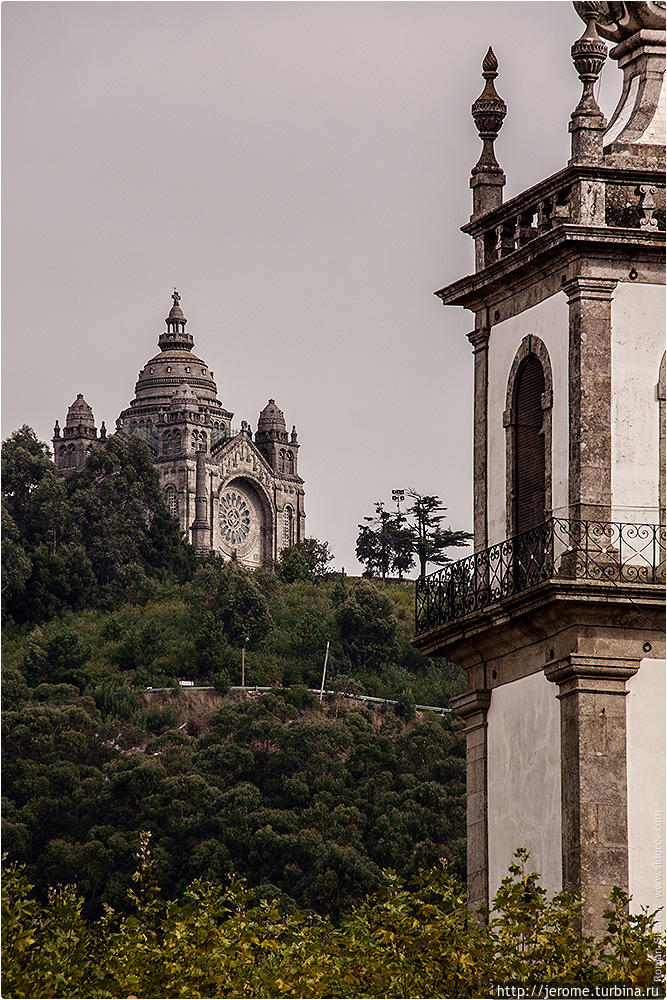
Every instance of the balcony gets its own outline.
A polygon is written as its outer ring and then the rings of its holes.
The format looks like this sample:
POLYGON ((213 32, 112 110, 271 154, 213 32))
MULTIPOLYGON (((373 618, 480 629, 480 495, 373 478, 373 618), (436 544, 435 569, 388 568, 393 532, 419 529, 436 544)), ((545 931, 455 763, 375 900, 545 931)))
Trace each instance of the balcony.
POLYGON ((665 584, 666 529, 664 524, 643 524, 571 520, 552 518, 519 535, 452 563, 416 582, 416 635, 420 636, 433 629, 457 620, 549 580, 570 580, 617 584, 665 584))

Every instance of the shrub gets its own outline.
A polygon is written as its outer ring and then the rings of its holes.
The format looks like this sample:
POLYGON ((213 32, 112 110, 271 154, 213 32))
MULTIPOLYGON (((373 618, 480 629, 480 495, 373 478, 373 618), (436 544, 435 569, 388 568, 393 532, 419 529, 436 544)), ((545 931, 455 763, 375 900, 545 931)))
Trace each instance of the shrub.
MULTIPOLYGON (((626 913, 627 894, 614 889, 606 915, 609 931, 599 942, 576 931, 582 904, 561 892, 548 901, 535 873, 526 870, 527 852, 519 852, 494 901, 496 915, 487 924, 469 919, 464 887, 443 865, 420 873, 407 883, 386 870, 383 887, 334 923, 329 919, 282 910, 272 885, 260 894, 250 892, 243 881, 233 878, 226 889, 197 879, 188 886, 180 902, 162 901, 144 836, 130 897, 135 913, 123 918, 111 911, 94 924, 82 915, 83 901, 71 886, 50 891, 46 904, 36 901, 23 867, 11 865, 3 880, 3 991, 5 996, 346 997, 486 997, 496 995, 495 984, 604 985, 647 986, 664 976, 664 949, 654 928, 654 915, 626 913)), ((218 869, 226 870, 229 859, 221 852, 218 869)))
POLYGON ((230 690, 231 684, 229 676, 226 670, 222 669, 216 676, 213 681, 213 686, 215 690, 224 695, 230 690))
POLYGON ((176 724, 176 717, 173 709, 168 707, 162 708, 154 707, 146 710, 138 715, 135 721, 138 726, 147 731, 159 735, 176 724))

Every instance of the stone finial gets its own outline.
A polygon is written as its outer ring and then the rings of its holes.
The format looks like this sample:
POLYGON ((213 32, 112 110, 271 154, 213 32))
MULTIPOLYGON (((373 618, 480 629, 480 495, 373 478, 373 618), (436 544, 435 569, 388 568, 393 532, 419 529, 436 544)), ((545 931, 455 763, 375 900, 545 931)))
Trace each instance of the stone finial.
POLYGON ((59 438, 61 435, 61 431, 60 427, 59 422, 57 419, 54 426, 53 433, 54 438, 59 438))
POLYGON ((486 82, 483 91, 472 106, 472 116, 483 144, 483 148, 479 160, 473 169, 470 183, 473 190, 473 215, 483 214, 502 204, 502 190, 506 177, 495 157, 494 143, 499 133, 508 108, 496 91, 494 81, 498 74, 498 61, 490 46, 482 63, 482 75, 486 82))
POLYGON ((572 135, 572 152, 571 163, 593 163, 598 161, 602 154, 603 133, 606 128, 606 121, 595 99, 593 88, 599 76, 607 56, 607 46, 597 33, 597 22, 602 15, 601 4, 592 0, 580 4, 580 14, 586 21, 585 33, 571 46, 571 57, 583 86, 582 94, 578 104, 572 114, 569 129, 572 135))
MULTIPOLYGON (((603 38, 615 43, 609 54, 623 72, 623 90, 604 137, 605 155, 619 155, 623 166, 663 168, 665 136, 664 92, 666 19, 665 3, 658 0, 643 2, 639 0, 614 0, 597 4, 596 21, 597 32, 603 38), (630 163, 628 156, 632 157, 634 162, 630 163)), ((575 1, 574 7, 581 18, 587 22, 591 4, 575 1)))
POLYGON ((571 55, 576 69, 583 86, 582 96, 573 115, 589 114, 602 116, 602 113, 594 97, 593 88, 599 76, 607 56, 607 46, 599 36, 597 30, 597 22, 601 14, 601 4, 592 0, 581 4, 582 14, 586 20, 586 27, 584 33, 571 47, 571 55))
POLYGON ((294 424, 291 431, 291 442, 296 444, 297 440, 297 434, 296 427, 294 424))
POLYGON ((107 431, 104 419, 101 423, 100 430, 100 440, 104 441, 105 440, 106 440, 107 431))

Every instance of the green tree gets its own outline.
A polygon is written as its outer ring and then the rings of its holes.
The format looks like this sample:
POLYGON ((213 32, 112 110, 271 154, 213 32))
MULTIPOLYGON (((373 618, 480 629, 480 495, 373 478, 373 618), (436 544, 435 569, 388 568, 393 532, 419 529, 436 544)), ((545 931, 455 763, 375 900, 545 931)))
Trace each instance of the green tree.
POLYGON ((471 533, 461 530, 455 531, 442 526, 447 510, 437 495, 423 495, 412 490, 407 493, 414 500, 408 511, 409 522, 412 530, 414 550, 418 559, 421 577, 425 576, 428 563, 442 565, 450 561, 446 549, 466 546, 473 537, 471 533))
MULTIPOLYGON (((259 587, 255 582, 251 571, 232 561, 222 564, 218 561, 213 567, 214 584, 209 597, 209 608, 220 625, 227 640, 232 646, 241 647, 247 641, 248 648, 253 648, 268 634, 273 624, 267 601, 259 587)), ((209 567, 205 567, 201 580, 207 580, 209 567)))
MULTIPOLYGON (((234 877, 225 888, 198 879, 187 886, 180 901, 167 901, 159 890, 156 865, 148 850, 148 837, 143 834, 129 894, 132 910, 125 916, 110 911, 99 921, 86 920, 82 900, 73 887, 51 890, 45 903, 35 899, 24 869, 11 865, 3 880, 2 919, 4 996, 22 996, 355 997, 489 997, 498 983, 517 985, 540 982, 555 986, 574 985, 639 987, 662 983, 665 953, 654 926, 654 915, 628 915, 626 895, 615 889, 606 915, 610 931, 600 942, 577 933, 581 904, 562 893, 548 901, 521 858, 502 885, 494 903, 495 917, 488 923, 469 919, 465 889, 442 864, 422 871, 408 881, 386 869, 379 888, 335 921, 284 909, 277 890, 268 885, 265 894, 250 891, 244 881, 234 877)), ((289 841, 267 828, 265 844, 289 851, 289 841)), ((322 880, 334 887, 337 877, 335 856, 322 880)), ((338 856, 355 876, 354 858, 342 849, 338 856)))
POLYGON ((350 663, 357 668, 370 667, 376 670, 396 656, 398 651, 396 623, 390 599, 371 582, 362 581, 336 610, 336 619, 341 650, 350 663))
POLYGON ((303 554, 294 547, 291 547, 282 551, 280 558, 280 569, 283 579, 288 583, 292 583, 298 580, 313 580, 313 574, 303 554))
POLYGON ((356 544, 356 557, 366 567, 365 575, 372 577, 379 575, 384 582, 393 562, 394 550, 393 516, 384 509, 384 503, 378 501, 375 505, 375 515, 363 518, 366 524, 358 524, 359 532, 356 544))
MULTIPOLYGON (((327 574, 329 565, 334 557, 329 548, 329 543, 313 537, 309 537, 282 551, 280 560, 284 576, 285 570, 285 565, 294 565, 294 561, 301 567, 301 559, 312 576, 306 577, 299 575, 295 576, 294 579, 306 579, 313 578, 317 580, 323 579, 327 574)), ((292 582, 286 575, 287 582, 292 582)))

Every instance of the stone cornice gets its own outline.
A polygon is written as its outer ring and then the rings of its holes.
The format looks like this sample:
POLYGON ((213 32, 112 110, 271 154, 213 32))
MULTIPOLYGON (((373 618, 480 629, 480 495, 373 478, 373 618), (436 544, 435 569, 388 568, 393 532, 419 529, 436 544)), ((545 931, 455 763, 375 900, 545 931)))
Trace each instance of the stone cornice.
POLYGON ((619 687, 618 682, 622 682, 621 686, 639 670, 640 660, 615 657, 592 656, 571 653, 562 661, 557 661, 544 668, 544 672, 547 679, 557 684, 568 693, 578 690, 594 691, 609 687, 608 682, 617 682, 614 686, 619 687))
POLYGON ((598 227, 564 224, 546 232, 525 245, 480 271, 460 279, 433 293, 446 305, 460 305, 472 310, 478 310, 489 304, 489 298, 496 291, 506 294, 508 285, 520 280, 528 285, 536 274, 542 274, 546 263, 545 258, 551 258, 554 262, 575 252, 579 256, 613 251, 620 246, 637 250, 655 255, 658 260, 664 259, 665 231, 648 234, 638 229, 615 228, 604 226, 598 227))
POLYGON ((489 327, 482 327, 484 328, 477 329, 468 334, 467 337, 473 348, 473 353, 478 353, 478 351, 483 351, 487 349, 491 331, 489 327))
POLYGON ((613 279, 590 276, 576 276, 562 286, 563 290, 570 301, 581 298, 604 300, 610 300, 618 282, 613 279))
POLYGON ((482 715, 485 722, 485 717, 490 705, 491 697, 491 690, 485 688, 469 691, 454 697, 450 701, 450 705, 453 711, 460 717, 466 720, 476 715, 482 715))

